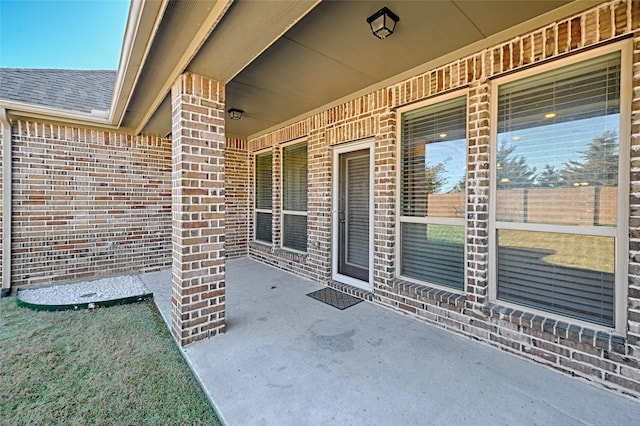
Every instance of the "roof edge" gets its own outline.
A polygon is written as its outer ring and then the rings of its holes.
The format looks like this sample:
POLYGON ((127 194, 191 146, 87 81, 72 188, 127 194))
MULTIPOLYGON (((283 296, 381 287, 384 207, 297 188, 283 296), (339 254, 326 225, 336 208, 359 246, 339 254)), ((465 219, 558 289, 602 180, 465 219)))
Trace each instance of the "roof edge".
POLYGON ((170 91, 178 77, 184 72, 188 65, 212 32, 217 26, 230 7, 235 0, 218 0, 211 8, 201 24, 200 28, 187 48, 180 58, 176 58, 175 65, 168 78, 157 93, 151 105, 136 127, 135 134, 141 133, 166 96, 170 91))
POLYGON ((170 0, 132 0, 131 2, 120 58, 109 115, 109 123, 117 126, 121 124, 148 55, 149 51, 154 40, 168 4, 170 0))
POLYGON ((6 109, 8 115, 14 117, 34 119, 42 121, 55 122, 63 122, 66 124, 70 124, 91 127, 97 127, 110 130, 123 130, 117 125, 112 124, 111 120, 99 111, 95 113, 89 113, 70 111, 60 109, 4 99, 0 99, 0 108, 6 109))

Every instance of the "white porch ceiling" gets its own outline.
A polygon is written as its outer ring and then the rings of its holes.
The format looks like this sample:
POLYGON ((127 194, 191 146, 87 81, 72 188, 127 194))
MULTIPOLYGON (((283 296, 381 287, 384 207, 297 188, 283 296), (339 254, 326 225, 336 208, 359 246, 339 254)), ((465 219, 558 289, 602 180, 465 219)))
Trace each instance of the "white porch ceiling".
MULTIPOLYGON (((246 112, 240 121, 227 120, 227 135, 243 137, 259 134, 277 125, 303 116, 340 100, 344 101, 352 94, 388 82, 396 76, 419 71, 419 67, 467 50, 467 55, 484 47, 482 43, 494 43, 514 37, 523 29, 530 30, 548 22, 549 17, 558 18, 592 6, 596 1, 521 1, 322 1, 234 1, 185 70, 227 82, 227 108, 238 108, 246 112), (400 17, 395 33, 384 40, 377 39, 370 32, 366 18, 383 6, 387 6, 400 17)), ((166 97, 149 121, 137 125, 145 133, 163 135, 170 133, 170 103, 166 97)), ((192 19, 204 12, 196 10, 202 2, 190 2, 192 19)), ((142 94, 134 108, 143 110, 147 102, 142 94)), ((176 37, 169 48, 181 49, 176 37)), ((154 55, 161 55, 162 45, 156 45, 154 55)), ((146 90, 151 90, 156 83, 150 82, 146 90)), ((152 56, 146 66, 154 65, 152 56)), ((135 118, 129 124, 136 127, 135 118)), ((174 8, 184 7, 175 3, 174 8)))

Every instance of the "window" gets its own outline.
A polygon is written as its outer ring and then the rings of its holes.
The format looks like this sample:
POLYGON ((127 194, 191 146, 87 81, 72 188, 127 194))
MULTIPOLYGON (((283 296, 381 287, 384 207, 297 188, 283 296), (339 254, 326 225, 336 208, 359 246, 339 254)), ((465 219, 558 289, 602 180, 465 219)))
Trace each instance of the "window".
POLYGON ((500 300, 608 327, 615 327, 616 248, 622 235, 618 213, 622 195, 618 190, 623 179, 620 166, 621 115, 620 110, 621 52, 616 52, 499 85, 497 96, 497 136, 493 167, 495 171, 493 196, 495 224, 492 237, 496 262, 495 287, 493 295, 500 300))
POLYGON ((271 152, 256 154, 255 174, 256 178, 255 186, 256 199, 255 210, 255 239, 264 242, 272 242, 272 171, 273 167, 272 162, 273 157, 271 152))
POLYGON ((283 173, 283 247, 305 252, 307 251, 307 143, 298 143, 297 144, 285 146, 282 153, 283 173))
POLYGON ((401 117, 401 155, 400 227, 400 275, 407 277, 460 290, 464 289, 464 225, 466 174, 466 97, 462 96, 403 113, 401 117))

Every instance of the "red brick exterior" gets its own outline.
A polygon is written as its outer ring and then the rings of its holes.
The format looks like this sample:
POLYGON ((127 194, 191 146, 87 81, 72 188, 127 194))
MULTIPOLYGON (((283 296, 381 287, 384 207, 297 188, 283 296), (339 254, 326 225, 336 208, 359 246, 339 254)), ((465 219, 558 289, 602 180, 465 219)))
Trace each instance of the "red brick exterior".
POLYGON ((248 208, 250 190, 249 189, 250 159, 247 149, 247 142, 239 139, 227 139, 225 151, 225 201, 226 205, 225 216, 225 250, 227 258, 246 256, 248 251, 249 213, 248 208))
POLYGON ((366 139, 375 140, 374 281, 373 302, 632 397, 640 398, 640 197, 640 64, 640 2, 613 0, 525 34, 337 106, 249 141, 224 138, 224 84, 186 73, 178 79, 172 91, 173 141, 22 121, 13 124, 14 164, 14 286, 162 268, 170 265, 170 207, 173 203, 173 293, 172 332, 182 346, 224 331, 224 258, 245 255, 326 284, 331 279, 333 148, 344 143, 366 139), (631 103, 628 290, 626 332, 616 335, 498 305, 489 301, 489 203, 491 135, 491 79, 622 39, 633 39, 633 98, 631 103), (396 205, 398 182, 397 108, 456 90, 468 96, 468 169, 466 203, 466 290, 458 294, 396 278, 396 205), (308 253, 289 252, 281 247, 281 145, 296 140, 305 140, 308 145, 308 253), (273 244, 255 243, 253 218, 255 151, 273 148, 273 244))
POLYGON ((172 191, 173 203, 172 332, 181 346, 224 332, 225 300, 225 137, 224 84, 199 76, 186 73, 177 80, 172 89, 173 185, 172 191))
MULTIPOLYGON (((640 201, 634 194, 640 193, 640 175, 637 163, 640 141, 640 2, 611 1, 487 49, 345 103, 273 132, 248 141, 250 155, 261 149, 273 147, 274 195, 273 245, 253 242, 253 229, 250 223, 249 255, 259 260, 321 282, 327 282, 331 277, 332 147, 338 144, 370 138, 375 140, 375 196, 374 303, 394 309, 447 329, 487 343, 558 370, 635 397, 640 397, 640 201), (491 78, 626 37, 634 37, 633 81, 634 93, 631 122, 631 147, 630 246, 627 328, 625 335, 612 335, 577 325, 572 325, 489 303, 489 200, 491 133, 491 78), (396 108, 443 94, 454 90, 466 90, 468 98, 468 145, 466 285, 463 293, 449 292, 396 279, 396 237, 397 157, 396 108), (281 144, 303 138, 308 144, 308 251, 305 255, 284 250, 280 243, 281 228, 279 213, 281 193, 277 178, 280 168, 279 155, 281 144)), ((250 177, 251 203, 253 207, 253 184, 250 177)))
POLYGON ((171 202, 170 173, 171 167, 170 140, 150 137, 140 137, 81 128, 16 120, 12 125, 13 169, 13 185, 12 286, 44 284, 134 272, 145 272, 167 268, 170 264, 171 202))

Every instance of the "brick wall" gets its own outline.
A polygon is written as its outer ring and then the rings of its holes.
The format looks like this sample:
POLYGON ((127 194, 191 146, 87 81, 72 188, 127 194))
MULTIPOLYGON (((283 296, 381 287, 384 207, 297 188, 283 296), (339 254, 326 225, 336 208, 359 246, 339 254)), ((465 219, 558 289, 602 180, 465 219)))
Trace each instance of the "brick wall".
MULTIPOLYGON (((16 176, 15 197, 14 255, 15 259, 13 285, 18 286, 43 284, 131 272, 146 272, 171 267, 171 166, 170 139, 140 137, 46 124, 21 121, 13 125, 16 176)), ((226 143, 226 169, 227 205, 226 250, 229 257, 247 255, 248 219, 247 215, 249 160, 245 140, 228 139, 226 143)), ((3 247, 0 243, 0 278, 2 274, 3 247)), ((0 200, 2 200, 2 176, 0 172, 0 200)), ((5 215, 0 214, 0 233, 5 215)), ((0 165, 4 166, 3 157, 0 156, 0 165)), ((0 127, 0 152, 2 143, 0 127)))
POLYGON ((225 84, 186 72, 179 77, 172 88, 172 202, 173 243, 172 284, 172 333, 180 345, 184 346, 223 332, 225 325, 225 161, 225 84))
MULTIPOLYGON (((331 219, 332 145, 375 137, 375 197, 374 302, 567 373, 635 397, 640 397, 640 200, 635 194, 640 193, 640 38, 640 2, 611 1, 484 50, 343 104, 248 142, 249 153, 272 146, 276 153, 282 143, 305 137, 308 143, 309 202, 308 215, 308 253, 303 255, 283 250, 276 241, 271 247, 254 242, 250 222, 249 253, 254 258, 322 282, 331 279, 331 219), (631 173, 628 314, 627 333, 623 336, 613 335, 489 303, 489 215, 491 78, 625 37, 634 37, 633 94, 631 129, 631 173), (468 173, 466 201, 467 236, 465 292, 460 294, 411 283, 395 278, 396 222, 395 209, 397 174, 396 108, 452 91, 458 89, 466 89, 468 98, 468 173)), ((274 235, 278 232, 280 224, 274 220, 274 235)))
POLYGON ((171 261, 171 232, 170 141, 162 138, 136 137, 122 134, 17 120, 13 125, 13 267, 12 286, 43 284, 133 272, 142 272, 167 268, 171 261))
POLYGON ((225 149, 225 198, 226 202, 225 219, 226 226, 225 247, 226 256, 230 258, 247 255, 248 247, 248 222, 249 214, 248 210, 249 196, 249 183, 250 157, 247 150, 247 141, 235 139, 227 139, 225 149))

